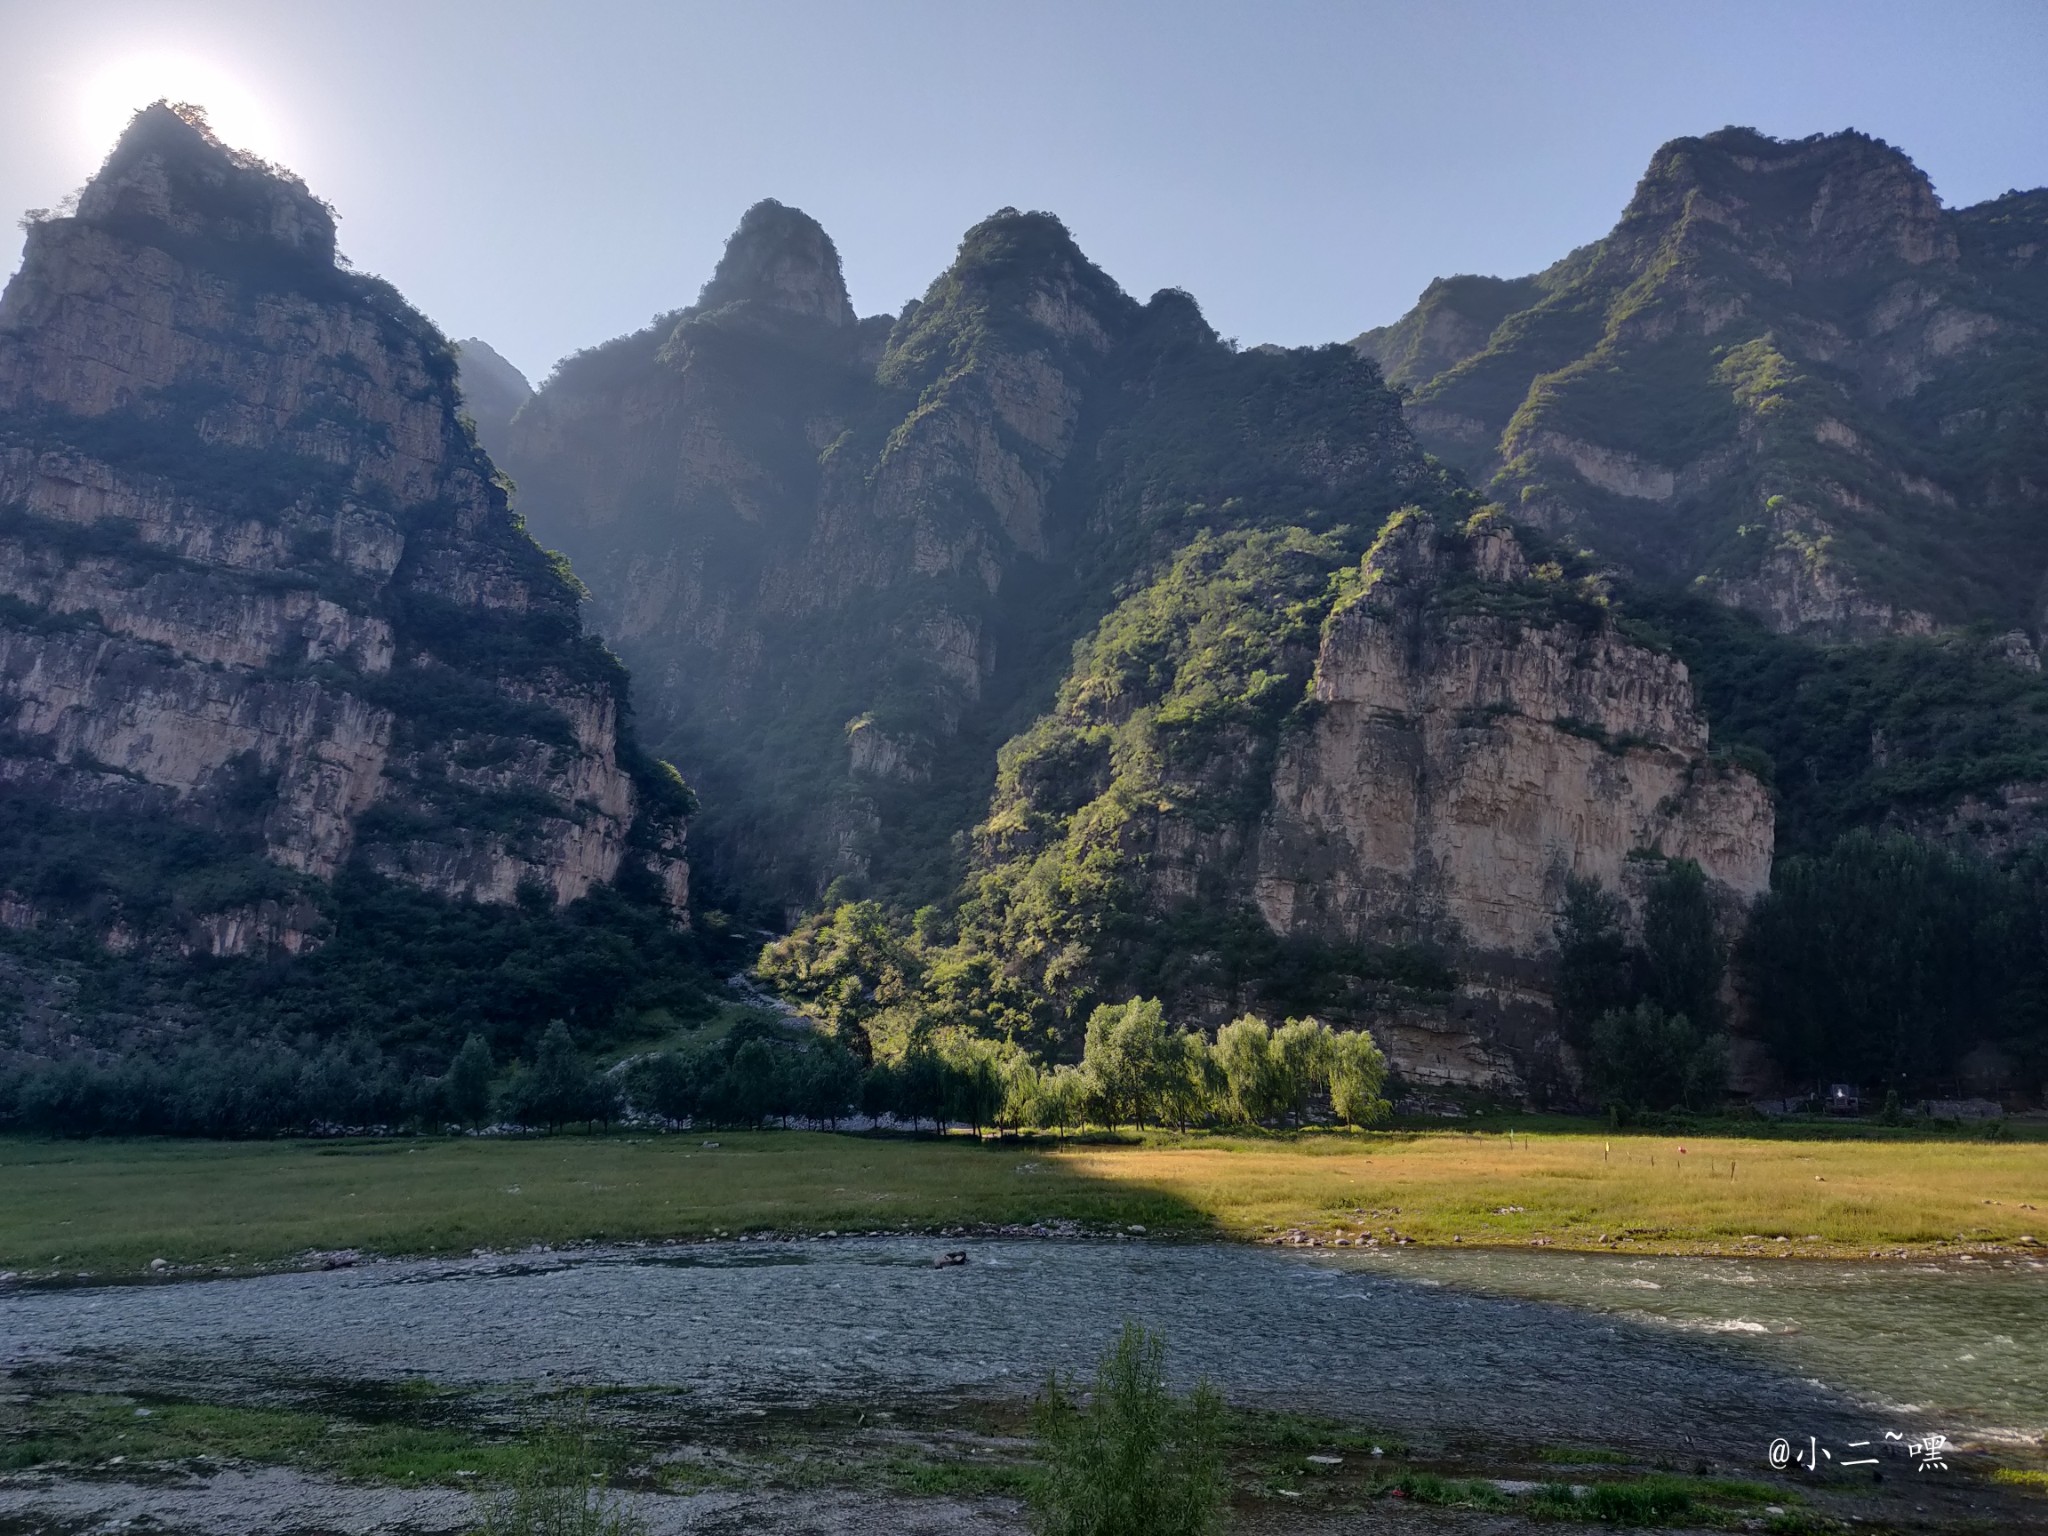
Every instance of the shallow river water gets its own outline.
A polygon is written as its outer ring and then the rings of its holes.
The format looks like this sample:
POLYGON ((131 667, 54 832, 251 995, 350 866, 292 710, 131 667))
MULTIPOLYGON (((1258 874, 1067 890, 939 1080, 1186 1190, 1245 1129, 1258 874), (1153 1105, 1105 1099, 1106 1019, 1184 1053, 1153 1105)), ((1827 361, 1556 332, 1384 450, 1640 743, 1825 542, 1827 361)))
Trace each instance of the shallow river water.
POLYGON ((1757 1459, 1771 1439, 1941 1430, 1955 1437, 2034 1441, 2048 1425, 2048 1267, 2038 1263, 1846 1264, 1496 1252, 1295 1253, 1256 1247, 1097 1241, 972 1241, 967 1266, 935 1270, 936 1239, 837 1239, 371 1264, 354 1269, 211 1281, 0 1293, 0 1368, 81 1356, 199 1369, 376 1378, 424 1376, 446 1383, 531 1382, 685 1385, 711 1409, 942 1393, 1029 1393, 1051 1368, 1086 1369, 1125 1318, 1165 1330, 1176 1375, 1211 1377, 1233 1398, 1362 1420, 1427 1440, 1559 1441, 1757 1459))

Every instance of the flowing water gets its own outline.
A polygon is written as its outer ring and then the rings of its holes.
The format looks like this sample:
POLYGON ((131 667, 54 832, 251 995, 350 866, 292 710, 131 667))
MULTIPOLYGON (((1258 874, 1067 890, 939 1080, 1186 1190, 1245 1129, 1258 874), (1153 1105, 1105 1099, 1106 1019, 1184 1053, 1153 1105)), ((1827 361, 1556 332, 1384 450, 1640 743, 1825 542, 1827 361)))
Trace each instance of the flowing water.
POLYGON ((1642 1320, 1668 1333, 1716 1339, 1728 1354, 1789 1369, 1895 1418, 1935 1427, 1962 1426, 1980 1437, 2038 1447, 2048 1432, 2048 1262, 2033 1259, 1866 1262, 1659 1257, 1485 1250, 1450 1252, 1412 1248, 1346 1257, 1340 1263, 1369 1273, 1566 1305, 1582 1312, 1642 1320))
POLYGON ((942 1393, 1029 1393, 1050 1369, 1085 1370, 1125 1318, 1165 1330, 1176 1375, 1211 1377, 1233 1398, 1375 1423, 1423 1441, 1565 1442, 1758 1459, 1770 1440, 1942 1431, 1956 1439, 2036 1440, 2048 1424, 2048 1266, 2038 1262, 1849 1264, 1484 1251, 1303 1254, 1255 1247, 1098 1241, 974 1241, 965 1267, 933 1268, 938 1241, 894 1238, 712 1244, 440 1262, 388 1262, 346 1270, 211 1281, 0 1293, 0 1369, 68 1357, 164 1362, 166 1368, 370 1378, 685 1386, 711 1409, 942 1393))

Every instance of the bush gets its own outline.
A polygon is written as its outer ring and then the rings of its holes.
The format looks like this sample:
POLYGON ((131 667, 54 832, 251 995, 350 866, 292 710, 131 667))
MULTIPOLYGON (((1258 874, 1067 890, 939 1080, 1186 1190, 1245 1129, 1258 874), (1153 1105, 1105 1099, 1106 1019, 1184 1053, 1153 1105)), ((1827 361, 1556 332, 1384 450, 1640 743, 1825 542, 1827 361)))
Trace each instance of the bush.
POLYGON ((1726 1092, 1728 1069, 1725 1042, 1696 1028, 1684 1015, 1666 1015, 1655 1003, 1643 1002, 1629 1010, 1606 1013, 1593 1027, 1588 1066, 1600 1102, 1611 1110, 1626 1113, 1680 1109, 1705 1110, 1717 1107, 1726 1092))
POLYGON ((1164 1339, 1130 1323, 1098 1368, 1093 1393, 1084 1407, 1055 1376, 1036 1405, 1033 1422, 1043 1448, 1047 1472, 1032 1497, 1035 1530, 1042 1536, 1205 1536, 1219 1529, 1227 1483, 1221 1455, 1222 1401, 1205 1382, 1184 1399, 1173 1396, 1164 1382, 1164 1339))

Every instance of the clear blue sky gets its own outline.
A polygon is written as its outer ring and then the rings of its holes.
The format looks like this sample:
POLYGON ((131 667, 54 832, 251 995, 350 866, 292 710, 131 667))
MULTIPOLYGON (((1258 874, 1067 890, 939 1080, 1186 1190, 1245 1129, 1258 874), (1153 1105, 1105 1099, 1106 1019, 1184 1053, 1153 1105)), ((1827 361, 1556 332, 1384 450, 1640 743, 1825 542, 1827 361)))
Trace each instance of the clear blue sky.
MULTIPOLYGON (((341 213, 343 246, 362 268, 387 276, 454 335, 481 334, 537 378, 561 354, 628 330, 693 298, 743 208, 768 195, 811 211, 837 239, 858 309, 893 312, 943 268, 967 225, 1005 203, 1058 212, 1093 257, 1134 293, 1185 286, 1225 335, 1293 344, 1344 338, 1397 316, 1435 274, 1529 272, 1608 229, 1659 142, 1737 122, 1789 137, 1854 125, 1907 149, 1953 205, 2048 182, 2048 0, 1623 3, 1113 3, 849 0, 845 3, 489 0, 0 0, 9 87, 0 97, 0 210, 51 204, 83 180, 104 152, 120 112, 197 80, 223 128, 297 169, 341 213)), ((19 239, 9 227, 1 255, 12 270, 19 239)))

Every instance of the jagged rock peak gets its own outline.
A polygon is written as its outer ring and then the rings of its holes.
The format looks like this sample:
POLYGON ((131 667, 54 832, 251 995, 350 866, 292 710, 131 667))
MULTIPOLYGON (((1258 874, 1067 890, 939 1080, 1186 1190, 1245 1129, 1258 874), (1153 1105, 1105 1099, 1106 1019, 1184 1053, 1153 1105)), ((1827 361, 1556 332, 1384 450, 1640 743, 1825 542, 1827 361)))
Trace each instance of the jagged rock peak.
POLYGON ((1084 254, 1063 222, 1050 213, 1005 207, 967 230, 952 265, 927 295, 926 304, 958 294, 988 311, 1017 313, 1063 342, 1106 351, 1112 337, 1137 323, 1143 307, 1084 254))
POLYGON ((1622 232, 1640 220, 1661 224, 1682 216, 1702 217, 1752 239, 1762 238, 1813 253, 1824 266, 1837 271, 1889 256, 1917 266, 1955 255, 1955 242, 1942 225, 1942 207, 1929 178, 1905 153, 1877 138, 1852 130, 1782 141, 1746 127, 1727 127, 1709 135, 1676 139, 1656 151, 1623 219, 1622 232))
POLYGON ((853 325, 857 319, 845 285, 836 246, 821 225, 809 215, 769 198, 749 207, 728 242, 716 270, 700 294, 697 309, 709 310, 745 300, 837 326, 853 325))
POLYGON ((76 217, 87 223, 139 234, 136 225, 160 225, 175 235, 246 245, 267 244, 297 254, 311 264, 333 266, 337 256, 334 212, 293 174, 245 152, 232 149, 213 134, 200 107, 160 100, 137 113, 98 173, 80 193, 76 217))

